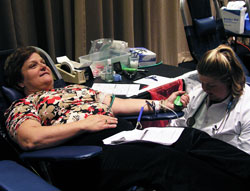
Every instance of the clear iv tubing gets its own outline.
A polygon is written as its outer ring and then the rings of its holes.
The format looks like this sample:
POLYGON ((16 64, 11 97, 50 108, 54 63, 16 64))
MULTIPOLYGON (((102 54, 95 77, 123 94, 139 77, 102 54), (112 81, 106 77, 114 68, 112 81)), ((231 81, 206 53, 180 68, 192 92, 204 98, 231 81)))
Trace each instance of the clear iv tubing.
POLYGON ((156 63, 157 64, 143 66, 139 66, 138 69, 147 68, 157 66, 163 63, 161 60, 160 62, 156 63))

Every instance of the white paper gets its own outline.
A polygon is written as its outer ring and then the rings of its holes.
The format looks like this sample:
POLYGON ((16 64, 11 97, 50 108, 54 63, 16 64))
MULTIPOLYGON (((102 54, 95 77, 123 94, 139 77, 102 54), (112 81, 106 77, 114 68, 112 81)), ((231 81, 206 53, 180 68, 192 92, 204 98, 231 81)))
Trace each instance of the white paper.
POLYGON ((131 95, 137 95, 137 94, 139 90, 140 86, 139 84, 124 84, 102 83, 94 83, 92 87, 92 89, 107 93, 109 94, 120 95, 130 96, 131 95))
POLYGON ((184 129, 185 128, 175 127, 150 127, 142 130, 135 129, 130 131, 123 131, 105 139, 103 141, 104 144, 118 144, 130 142, 141 141, 145 141, 157 143, 165 145, 170 145, 174 143, 178 140, 184 129))
POLYGON ((63 56, 55 58, 57 59, 57 63, 70 62, 70 59, 66 56, 63 56))
POLYGON ((118 95, 127 95, 128 91, 129 91, 130 85, 128 84, 118 84, 120 85, 116 85, 114 90, 113 93, 113 94, 118 95))
POLYGON ((163 84, 168 83, 172 81, 172 78, 165 77, 157 75, 152 75, 147 77, 134 81, 134 83, 136 83, 148 85, 158 84, 161 83, 159 84, 165 83, 163 84))
MULTIPOLYGON (((138 91, 136 95, 147 91, 154 88, 170 83, 176 80, 176 78, 169 78, 156 75, 152 75, 155 76, 156 76, 157 81, 146 77, 147 78, 144 78, 134 81, 134 83, 146 84, 149 86, 147 87, 146 87, 138 91)), ((132 94, 129 96, 133 96, 136 94, 132 94)))
POLYGON ((228 2, 227 7, 227 9, 237 10, 238 8, 238 10, 242 8, 244 8, 244 7, 246 3, 243 1, 231 1, 233 2, 228 2))

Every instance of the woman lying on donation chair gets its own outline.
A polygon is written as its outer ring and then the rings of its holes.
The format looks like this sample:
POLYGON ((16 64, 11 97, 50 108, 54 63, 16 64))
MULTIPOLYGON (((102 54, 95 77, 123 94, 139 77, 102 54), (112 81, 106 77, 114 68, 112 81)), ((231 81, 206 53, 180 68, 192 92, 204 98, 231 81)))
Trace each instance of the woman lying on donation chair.
MULTIPOLYGON (((118 124, 118 120, 115 116, 118 114, 122 115, 139 113, 142 106, 146 104, 145 100, 141 99, 123 99, 115 98, 111 108, 109 108, 111 101, 111 96, 100 92, 97 92, 85 86, 77 85, 72 85, 62 88, 53 90, 53 77, 51 71, 40 54, 34 48, 28 47, 19 49, 9 57, 6 63, 6 73, 8 85, 22 91, 27 97, 14 103, 6 113, 7 118, 7 128, 11 136, 24 150, 37 149, 54 146, 67 141, 83 133, 99 131, 106 129, 116 128, 118 124)), ((169 99, 164 101, 165 106, 173 109, 173 101, 177 95, 185 93, 181 91, 174 93, 169 99)), ((160 102, 155 100, 156 110, 160 110, 160 102)), ((150 106, 146 106, 144 112, 153 111, 150 106)), ((183 96, 183 101, 186 105, 188 101, 188 96, 183 96)))
MULTIPOLYGON (((173 190, 191 191, 200 190, 242 190, 250 180, 250 158, 248 154, 222 141, 211 138, 208 134, 193 128, 185 128, 178 141, 170 146, 152 143, 133 143, 114 145, 103 145, 103 151, 98 158, 98 165, 91 166, 92 171, 87 171, 79 165, 75 168, 71 167, 64 169, 60 175, 68 174, 67 178, 59 183, 70 184, 71 191, 73 186, 79 189, 84 179, 84 188, 89 187, 89 190, 125 190, 135 185, 154 189, 158 191, 173 190), (76 169, 80 173, 76 173, 72 169, 76 169)), ((92 144, 101 145, 103 139, 120 131, 133 128, 128 122, 115 118, 117 114, 137 114, 141 107, 145 105, 145 100, 139 99, 121 99, 115 98, 112 108, 109 108, 111 97, 81 85, 74 85, 58 89, 53 89, 53 80, 51 72, 44 62, 41 54, 32 48, 20 48, 7 59, 5 66, 6 79, 10 86, 23 91, 27 97, 13 103, 6 113, 6 127, 12 139, 24 150, 37 149, 63 144, 79 145, 92 144)), ((163 101, 163 106, 156 102, 156 106, 159 110, 161 106, 174 109, 173 102, 177 95, 181 95, 184 108, 189 103, 189 96, 183 90, 172 94, 168 99, 163 101)), ((145 106, 145 111, 151 112, 151 107, 145 106)), ((65 189, 64 184, 61 188, 65 189)))

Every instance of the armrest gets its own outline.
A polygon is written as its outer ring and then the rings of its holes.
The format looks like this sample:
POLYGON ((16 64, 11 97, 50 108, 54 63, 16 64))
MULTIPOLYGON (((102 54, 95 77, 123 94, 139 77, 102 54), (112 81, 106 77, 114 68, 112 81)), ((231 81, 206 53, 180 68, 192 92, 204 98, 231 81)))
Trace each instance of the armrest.
MULTIPOLYGON (((167 112, 165 112, 154 114, 143 114, 141 118, 142 121, 146 121, 161 120, 166 120, 175 119, 183 116, 185 112, 181 111, 176 112, 176 114, 170 111, 167 112)), ((121 118, 128 120, 136 120, 138 117, 138 115, 133 115, 135 116, 122 116, 121 118)))
POLYGON ((51 185, 41 178, 29 170, 20 165, 14 161, 4 160, 5 161, 0 161, 0 190, 12 190, 25 191, 29 190, 44 191, 55 191, 60 190, 55 187, 51 185))
POLYGON ((59 147, 55 147, 46 149, 36 150, 38 151, 25 152, 20 155, 20 158, 25 161, 26 160, 34 160, 53 161, 72 160, 79 160, 86 159, 92 157, 96 155, 102 151, 102 148, 98 146, 57 146, 59 147))

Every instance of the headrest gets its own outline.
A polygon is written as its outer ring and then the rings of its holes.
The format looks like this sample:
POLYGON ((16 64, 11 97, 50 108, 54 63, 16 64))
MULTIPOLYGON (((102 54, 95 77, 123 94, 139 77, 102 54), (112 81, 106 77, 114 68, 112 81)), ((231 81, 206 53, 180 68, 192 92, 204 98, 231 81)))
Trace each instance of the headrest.
POLYGON ((20 92, 12 88, 4 86, 2 86, 2 91, 3 93, 11 104, 13 102, 24 97, 24 95, 20 92))
POLYGON ((66 86, 66 84, 64 80, 62 79, 57 79, 59 80, 55 80, 54 83, 54 88, 62 88, 66 86))
POLYGON ((207 35, 212 33, 216 32, 216 22, 213 16, 209 17, 200 19, 194 19, 194 23, 195 29, 198 35, 201 36, 207 35))

